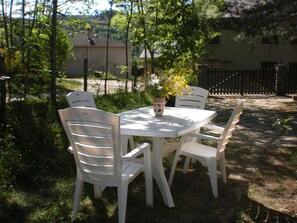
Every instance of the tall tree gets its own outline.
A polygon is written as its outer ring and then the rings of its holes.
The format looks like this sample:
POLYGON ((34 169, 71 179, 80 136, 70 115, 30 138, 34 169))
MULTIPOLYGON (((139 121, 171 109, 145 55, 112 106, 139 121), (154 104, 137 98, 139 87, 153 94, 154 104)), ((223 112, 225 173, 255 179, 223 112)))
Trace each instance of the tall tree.
POLYGON ((56 46, 57 26, 57 16, 58 4, 58 0, 53 0, 52 5, 53 5, 52 14, 51 30, 50 41, 50 54, 51 74, 51 100, 54 107, 57 107, 56 94, 56 77, 57 73, 56 60, 56 46))
MULTIPOLYGON (((9 37, 9 32, 7 18, 7 13, 5 9, 6 9, 6 5, 4 0, 1 0, 2 16, 3 25, 4 29, 5 42, 5 46, 8 47, 10 46, 9 37)), ((13 0, 10 3, 12 6, 13 0)))
POLYGON ((181 0, 177 3, 173 0, 160 0, 160 8, 163 9, 159 24, 159 48, 162 56, 158 59, 162 61, 163 65, 167 65, 172 66, 176 60, 183 60, 186 66, 194 72, 195 70, 195 65, 206 53, 206 45, 211 38, 218 34, 214 28, 211 21, 218 17, 218 8, 222 1, 212 1, 194 0, 190 1, 186 0, 181 0))
POLYGON ((148 72, 154 73, 154 68, 155 66, 154 61, 155 47, 154 47, 157 41, 159 41, 159 37, 157 32, 158 28, 158 23, 157 16, 156 16, 159 9, 157 4, 159 0, 153 0, 149 1, 137 0, 137 6, 138 16, 136 17, 138 26, 137 25, 136 32, 136 38, 137 38, 136 42, 138 43, 142 43, 144 50, 144 60, 145 72, 148 72), (148 56, 150 56, 151 62, 151 69, 149 72, 148 68, 148 60, 149 60, 148 56))
POLYGON ((297 0, 265 0, 259 1, 255 0, 251 1, 237 0, 233 0, 226 3, 224 10, 224 12, 227 16, 229 22, 233 24, 233 28, 237 28, 238 30, 243 32, 246 36, 254 38, 258 36, 277 36, 289 41, 297 37, 297 0))
MULTIPOLYGON (((50 2, 46 0, 42 1, 37 0, 29 2, 24 0, 20 1, 9 1, 1 0, 2 12, 2 27, 4 27, 4 32, 5 38, 2 39, 2 47, 1 52, 5 57, 5 63, 7 74, 12 77, 11 83, 12 89, 22 98, 26 98, 27 93, 31 94, 44 93, 49 86, 44 86, 44 83, 49 83, 50 79, 49 71, 56 73, 66 59, 69 54, 70 48, 70 42, 58 26, 57 17, 58 1, 52 1, 50 2), (52 17, 53 7, 56 6, 56 14, 52 17), (56 36, 59 36, 58 41, 55 40, 56 36), (51 51, 52 46, 56 49, 51 51), (57 50, 59 53, 55 53, 57 50)), ((55 101, 55 88, 51 93, 52 100, 55 101)), ((55 87, 54 80, 51 80, 51 89, 55 87)))
POLYGON ((9 32, 10 36, 9 34, 10 43, 12 43, 13 35, 13 23, 12 19, 13 9, 13 0, 11 0, 10 4, 9 17, 10 28, 9 32))
POLYGON ((131 1, 119 1, 117 7, 123 10, 117 12, 117 14, 113 17, 111 25, 115 27, 117 27, 117 31, 121 34, 123 34, 125 41, 125 68, 126 66, 125 73, 125 77, 126 79, 125 84, 125 88, 126 92, 128 90, 129 66, 129 54, 128 50, 129 42, 129 38, 131 25, 133 14, 133 6, 134 0, 129 0, 131 1))
POLYGON ((107 34, 106 51, 106 71, 105 80, 104 93, 107 94, 107 80, 108 76, 109 62, 109 46, 110 30, 110 26, 112 17, 113 9, 113 0, 109 0, 109 5, 110 5, 108 21, 107 34))
MULTIPOLYGON (((21 31, 22 37, 25 37, 25 0, 22 0, 22 9, 21 7, 22 15, 22 29, 21 31)), ((25 58, 24 51, 25 43, 25 39, 23 38, 21 38, 21 47, 22 51, 21 49, 22 59, 22 63, 25 64, 25 58)))

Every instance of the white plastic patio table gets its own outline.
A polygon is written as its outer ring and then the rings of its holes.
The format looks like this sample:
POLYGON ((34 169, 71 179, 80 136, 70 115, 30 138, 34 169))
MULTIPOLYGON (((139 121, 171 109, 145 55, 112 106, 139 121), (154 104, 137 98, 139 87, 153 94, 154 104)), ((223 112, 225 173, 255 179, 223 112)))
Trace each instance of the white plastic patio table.
MULTIPOLYGON (((166 107, 163 117, 155 117, 152 106, 149 106, 120 113, 121 121, 121 134, 123 140, 128 140, 128 135, 152 137, 153 143, 151 161, 152 159, 152 169, 153 175, 157 182, 163 197, 165 205, 169 207, 174 207, 174 204, 170 188, 166 179, 162 159, 162 147, 164 138, 173 138, 182 136, 202 126, 212 120, 216 115, 215 111, 204 110, 189 108, 166 107)), ((123 154, 127 152, 127 148, 123 148, 123 154)), ((123 144, 127 146, 127 143, 123 144)))

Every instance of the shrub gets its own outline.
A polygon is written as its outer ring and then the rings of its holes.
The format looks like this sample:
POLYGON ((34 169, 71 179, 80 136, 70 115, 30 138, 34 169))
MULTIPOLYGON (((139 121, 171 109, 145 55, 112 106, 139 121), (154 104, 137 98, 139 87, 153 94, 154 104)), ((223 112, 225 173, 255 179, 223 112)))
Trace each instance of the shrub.
POLYGON ((1 126, 1 132, 0 169, 2 185, 8 186, 16 184, 30 187, 35 184, 39 184, 50 175, 59 175, 68 170, 73 160, 66 162, 69 158, 66 150, 68 143, 66 140, 55 111, 51 107, 49 102, 30 101, 21 101, 8 104, 7 117, 5 123, 10 123, 1 126))
MULTIPOLYGON (((28 100, 7 103, 7 116, 4 124, 0 126, 0 182, 3 188, 13 187, 16 185, 20 185, 31 188, 42 183, 46 184, 52 176, 57 176, 65 174, 74 173, 75 169, 75 164, 73 158, 67 150, 69 144, 59 119, 56 111, 51 106, 50 102, 45 100, 28 100)), ((146 98, 144 94, 119 92, 115 94, 95 97, 96 102, 99 109, 105 110, 116 113, 138 107, 144 106, 150 102, 150 98, 146 98)), ((69 107, 64 96, 58 103, 61 108, 69 107)))

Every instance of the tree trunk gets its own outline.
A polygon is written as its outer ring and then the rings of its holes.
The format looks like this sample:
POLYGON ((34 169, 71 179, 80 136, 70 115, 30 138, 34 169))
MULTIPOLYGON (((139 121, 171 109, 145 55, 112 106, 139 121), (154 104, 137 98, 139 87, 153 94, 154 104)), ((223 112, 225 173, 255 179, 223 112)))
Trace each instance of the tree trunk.
POLYGON ((6 43, 6 47, 8 48, 10 44, 9 43, 9 33, 8 35, 9 31, 8 32, 7 18, 5 12, 5 7, 4 0, 1 0, 2 11, 3 21, 4 28, 4 32, 6 43))
POLYGON ((113 1, 111 0, 109 1, 110 7, 108 22, 107 38, 106 49, 106 71, 105 82, 104 93, 107 94, 107 83, 108 71, 109 55, 109 44, 110 30, 110 26, 112 15, 112 11, 113 1))
POLYGON ((143 2, 144 1, 140 0, 138 4, 138 11, 140 12, 141 16, 141 24, 143 25, 143 29, 144 43, 145 61, 144 59, 145 67, 145 71, 147 74, 148 70, 148 66, 147 51, 148 44, 147 43, 146 26, 144 16, 144 11, 143 2))
MULTIPOLYGON (((33 18, 30 21, 31 25, 29 26, 27 27, 29 27, 27 31, 28 34, 26 35, 31 36, 33 30, 36 23, 37 17, 37 10, 34 10, 33 18)), ((31 50, 30 48, 28 49, 27 47, 26 52, 26 65, 24 65, 28 68, 27 69, 29 73, 31 69, 31 50)), ((38 4, 38 0, 35 0, 34 7, 36 9, 38 4)))
POLYGON ((53 0, 53 4, 52 21, 52 25, 51 29, 52 29, 50 42, 50 53, 51 71, 51 99, 52 105, 56 108, 57 108, 56 93, 56 72, 57 74, 56 67, 56 38, 57 14, 57 10, 58 0, 53 0))
POLYGON ((132 19, 133 7, 132 1, 131 0, 130 13, 130 14, 126 16, 128 17, 127 20, 126 35, 125 40, 126 56, 126 65, 127 69, 126 74, 126 80, 125 87, 126 93, 128 90, 128 85, 129 69, 128 52, 128 45, 129 31, 131 20, 132 19))
POLYGON ((9 33, 9 37, 10 41, 9 41, 11 45, 13 42, 13 28, 12 15, 13 11, 12 13, 13 4, 13 0, 11 0, 10 6, 9 17, 10 29, 9 33))

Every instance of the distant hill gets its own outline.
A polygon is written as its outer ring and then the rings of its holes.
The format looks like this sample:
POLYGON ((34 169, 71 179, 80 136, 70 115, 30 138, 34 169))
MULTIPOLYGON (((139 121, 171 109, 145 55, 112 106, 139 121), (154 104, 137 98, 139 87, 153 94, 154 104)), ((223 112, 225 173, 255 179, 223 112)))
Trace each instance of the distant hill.
MULTIPOLYGON (((73 15, 69 16, 65 15, 60 15, 59 18, 62 22, 62 28, 66 30, 70 35, 76 35, 79 33, 86 33, 87 31, 86 27, 89 26, 91 27, 91 31, 99 36, 107 37, 108 15, 108 11, 104 10, 106 11, 101 11, 96 15, 82 16, 84 15, 73 15)), ((110 35, 111 39, 116 40, 123 42, 124 42, 124 37, 120 35, 117 31, 117 30, 112 27, 111 27, 110 31, 110 35)))

